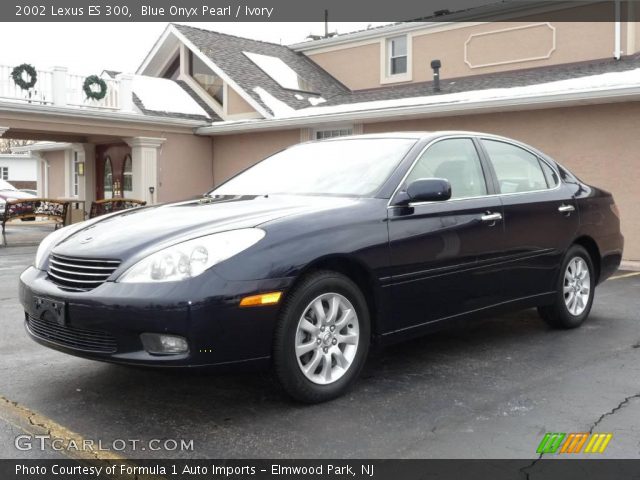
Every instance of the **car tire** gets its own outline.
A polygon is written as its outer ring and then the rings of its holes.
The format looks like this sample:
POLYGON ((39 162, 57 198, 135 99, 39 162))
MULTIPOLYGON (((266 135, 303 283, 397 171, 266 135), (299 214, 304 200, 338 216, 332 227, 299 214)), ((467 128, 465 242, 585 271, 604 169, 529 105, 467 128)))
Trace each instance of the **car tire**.
POLYGON ((592 259, 587 251, 581 245, 572 245, 567 252, 559 271, 556 296, 553 304, 539 307, 538 311, 542 318, 553 328, 565 329, 578 328, 588 316, 592 307, 595 290, 595 272, 592 259))
POLYGON ((296 400, 306 403, 318 403, 333 399, 343 394, 356 380, 366 361, 370 342, 370 318, 365 297, 356 284, 344 275, 331 271, 319 271, 304 277, 285 298, 275 333, 273 351, 274 368, 276 376, 286 392, 296 400))

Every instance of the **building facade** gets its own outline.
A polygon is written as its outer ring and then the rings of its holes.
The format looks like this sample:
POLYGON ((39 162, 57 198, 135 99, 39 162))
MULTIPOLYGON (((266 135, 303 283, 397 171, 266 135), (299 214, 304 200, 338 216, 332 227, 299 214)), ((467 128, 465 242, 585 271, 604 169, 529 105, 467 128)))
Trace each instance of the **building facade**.
POLYGON ((7 181, 18 189, 37 189, 37 159, 27 154, 15 154, 0 154, 0 179, 7 181))

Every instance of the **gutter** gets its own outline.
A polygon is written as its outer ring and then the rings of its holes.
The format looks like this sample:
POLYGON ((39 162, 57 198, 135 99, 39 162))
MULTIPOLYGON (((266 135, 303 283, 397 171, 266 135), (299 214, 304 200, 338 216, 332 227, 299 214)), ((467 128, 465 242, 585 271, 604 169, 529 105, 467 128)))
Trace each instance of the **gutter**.
POLYGON ((198 128, 194 131, 198 135, 219 135, 271 130, 294 129, 348 121, 373 123, 392 120, 401 120, 424 117, 440 117, 489 112, 555 108, 564 106, 608 103, 640 100, 640 85, 582 91, 539 94, 513 98, 487 99, 475 101, 456 102, 381 108, 295 117, 240 121, 236 122, 221 122, 198 128))
POLYGON ((38 114, 53 117, 61 117, 74 118, 84 120, 97 120, 139 124, 154 126, 170 126, 188 128, 196 128, 208 124, 200 120, 187 119, 130 113, 114 112, 110 111, 86 110, 75 108, 70 108, 47 105, 37 105, 31 104, 27 106, 22 103, 14 102, 7 102, 0 101, 0 112, 4 112, 24 114, 38 114))

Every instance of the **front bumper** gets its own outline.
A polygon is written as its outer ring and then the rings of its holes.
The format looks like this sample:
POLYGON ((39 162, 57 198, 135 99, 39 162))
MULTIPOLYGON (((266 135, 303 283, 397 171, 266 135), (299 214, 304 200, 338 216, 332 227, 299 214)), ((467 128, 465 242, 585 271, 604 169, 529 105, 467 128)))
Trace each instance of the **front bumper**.
POLYGON ((244 363, 268 363, 279 306, 238 308, 241 297, 267 291, 286 290, 292 282, 291 278, 230 282, 210 271, 192 280, 157 284, 126 284, 107 282, 88 292, 70 292, 62 289, 48 279, 46 272, 30 267, 20 276, 19 297, 25 312, 25 326, 28 333, 36 342, 70 354, 92 359, 118 363, 163 366, 205 366, 244 363), (140 337, 141 333, 166 333, 187 338, 190 352, 170 355, 151 355, 144 350, 140 337), (54 315, 49 307, 54 304, 66 312, 61 318, 54 315))

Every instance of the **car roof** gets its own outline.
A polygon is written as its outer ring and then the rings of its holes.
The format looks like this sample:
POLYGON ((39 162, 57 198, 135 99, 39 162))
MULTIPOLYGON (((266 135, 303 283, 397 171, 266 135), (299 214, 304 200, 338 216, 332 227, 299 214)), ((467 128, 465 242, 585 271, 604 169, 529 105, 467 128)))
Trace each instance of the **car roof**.
POLYGON ((499 138, 510 141, 516 141, 506 137, 502 137, 494 134, 472 131, 444 130, 440 131, 403 131, 367 134, 337 137, 321 140, 319 141, 337 141, 349 139, 356 139, 361 138, 365 139, 369 138, 384 139, 404 139, 427 140, 433 139, 446 136, 458 135, 463 136, 481 136, 486 137, 499 138))

